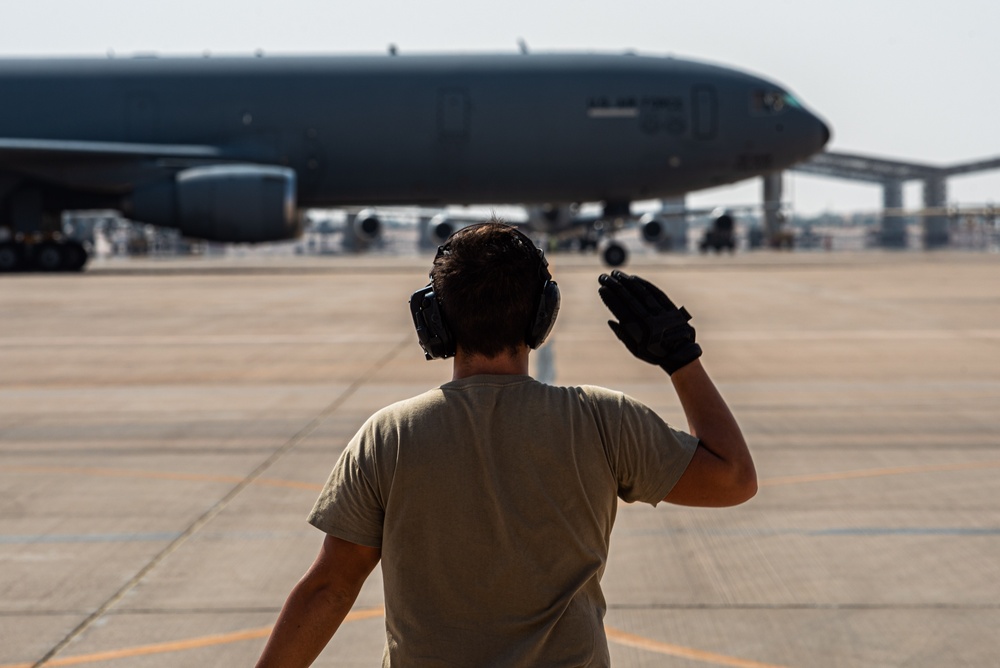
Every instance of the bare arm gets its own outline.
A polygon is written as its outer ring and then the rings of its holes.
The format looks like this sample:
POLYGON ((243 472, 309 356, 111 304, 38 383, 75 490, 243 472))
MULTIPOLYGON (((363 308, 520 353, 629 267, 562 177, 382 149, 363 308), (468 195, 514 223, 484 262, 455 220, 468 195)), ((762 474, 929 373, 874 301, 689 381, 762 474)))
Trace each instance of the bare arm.
POLYGON ((669 373, 688 419, 690 432, 700 439, 700 444, 685 472, 664 500, 681 505, 718 507, 736 505, 753 497, 757 489, 755 468, 744 438, 734 417, 700 362, 701 348, 695 341, 695 329, 688 323, 692 316, 682 307, 678 307, 661 289, 641 278, 616 270, 610 275, 602 274, 599 278, 601 299, 619 321, 607 321, 611 329, 634 356, 646 362, 659 366, 669 373))
POLYGON ((363 584, 380 559, 381 550, 348 542, 332 536, 327 536, 314 563, 291 592, 283 607, 269 639, 257 664, 257 668, 303 667, 310 666, 329 641, 350 610, 363 584))
POLYGON ((753 497, 757 490, 755 466, 742 433, 728 406, 698 359, 697 359, 674 372, 671 378, 688 421, 690 433, 700 439, 700 443, 687 469, 665 500, 671 503, 690 506, 719 507, 737 505, 753 497))

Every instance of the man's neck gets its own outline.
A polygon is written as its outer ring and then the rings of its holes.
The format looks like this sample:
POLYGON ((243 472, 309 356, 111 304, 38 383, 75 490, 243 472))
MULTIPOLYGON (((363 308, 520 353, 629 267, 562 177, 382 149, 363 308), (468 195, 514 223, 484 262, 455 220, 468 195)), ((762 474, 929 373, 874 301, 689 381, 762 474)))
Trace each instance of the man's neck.
POLYGON ((453 381, 475 375, 528 375, 528 359, 529 349, 523 345, 516 354, 504 353, 495 357, 467 354, 460 349, 456 352, 453 365, 453 381))

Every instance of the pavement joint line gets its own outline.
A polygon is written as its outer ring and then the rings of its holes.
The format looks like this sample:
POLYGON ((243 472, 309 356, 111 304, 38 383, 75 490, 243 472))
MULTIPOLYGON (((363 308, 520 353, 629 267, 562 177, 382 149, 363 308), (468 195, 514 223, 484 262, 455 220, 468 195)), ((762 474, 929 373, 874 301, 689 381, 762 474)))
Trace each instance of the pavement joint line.
MULTIPOLYGON (((1000 468, 1000 460, 878 468, 836 472, 783 476, 761 480, 758 486, 769 487, 817 482, 900 475, 982 469, 987 468, 1000 468)), ((235 476, 222 476, 123 469, 83 467, 9 466, 0 464, 0 472, 45 473, 60 473, 115 477, 132 477, 156 479, 232 483, 241 483, 246 479, 235 476)), ((254 478, 246 484, 318 491, 322 490, 322 484, 303 481, 261 478, 254 478)), ((343 392, 345 397, 353 393, 352 385, 343 392)), ((325 410, 318 419, 323 420, 328 414, 325 410)))
POLYGON ((1000 461, 988 461, 984 462, 968 462, 948 464, 920 465, 855 470, 849 471, 814 474, 793 475, 771 478, 760 481, 759 486, 764 487, 828 481, 910 474, 942 472, 984 468, 1000 468, 1000 461))
MULTIPOLYGON (((136 336, 132 337, 109 335, 84 336, 0 337, 0 348, 94 347, 124 347, 204 346, 265 345, 318 345, 390 343, 397 339, 393 335, 342 335, 206 335, 136 336)), ((1000 340, 1000 329, 858 330, 826 330, 718 331, 702 337, 707 341, 737 341, 760 342, 785 341, 936 341, 963 338, 978 340, 1000 340)), ((598 334, 561 334, 560 340, 573 343, 603 341, 608 338, 603 331, 598 334)))
POLYGON ((39 659, 30 668, 73 664, 56 663, 54 657, 71 642, 85 631, 119 601, 159 564, 220 513, 246 488, 290 450, 314 432, 324 420, 341 407, 355 392, 388 363, 407 345, 411 343, 411 336, 407 334, 337 396, 334 400, 306 425, 282 444, 226 494, 153 558, 108 599, 39 659))
POLYGON ((742 604, 738 603, 688 603, 608 604, 608 611, 717 611, 721 610, 734 611, 837 611, 841 610, 858 611, 928 611, 947 610, 951 611, 970 610, 987 611, 1000 610, 1000 603, 949 603, 945 602, 915 603, 898 602, 900 603, 777 603, 773 604, 759 603, 742 604))
MULTIPOLYGON (((237 476, 231 476, 142 470, 136 469, 118 469, 102 467, 42 466, 10 466, 0 465, 0 472, 6 471, 24 473, 59 473, 108 477, 142 478, 178 481, 231 483, 241 483, 244 478, 237 476)), ((260 478, 250 481, 254 485, 303 489, 309 491, 322 491, 322 484, 290 480, 260 478)), ((349 388, 344 392, 350 392, 349 388)))
POLYGON ((209 346, 260 345, 320 345, 394 343, 399 338, 394 335, 366 335, 362 334, 336 335, 248 335, 162 335, 130 336, 103 335, 87 336, 0 337, 0 347, 28 348, 49 347, 142 347, 189 346, 203 347, 209 346))

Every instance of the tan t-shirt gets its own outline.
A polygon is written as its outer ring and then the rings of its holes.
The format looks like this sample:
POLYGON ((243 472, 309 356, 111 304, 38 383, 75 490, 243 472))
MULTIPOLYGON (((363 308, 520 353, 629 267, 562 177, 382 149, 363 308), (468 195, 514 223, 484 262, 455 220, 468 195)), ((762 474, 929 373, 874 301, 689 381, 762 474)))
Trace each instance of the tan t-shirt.
POLYGON ((606 606, 601 587, 618 498, 655 504, 667 495, 686 468, 697 446, 697 438, 670 428, 651 409, 620 393, 596 387, 553 387, 524 376, 481 376, 461 379, 379 411, 366 422, 341 455, 308 520, 315 527, 344 540, 382 549, 387 642, 382 666, 608 666, 609 657, 603 622, 606 606))

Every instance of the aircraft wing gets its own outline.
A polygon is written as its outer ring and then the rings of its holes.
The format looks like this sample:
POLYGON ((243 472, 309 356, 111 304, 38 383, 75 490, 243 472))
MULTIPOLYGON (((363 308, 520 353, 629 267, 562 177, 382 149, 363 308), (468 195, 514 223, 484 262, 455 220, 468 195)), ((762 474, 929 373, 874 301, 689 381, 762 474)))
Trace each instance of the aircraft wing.
POLYGON ((110 160, 121 159, 154 159, 158 158, 193 159, 215 158, 221 156, 222 152, 218 147, 206 145, 162 144, 116 142, 13 138, 0 138, 0 164, 28 159, 39 162, 72 160, 81 158, 92 159, 105 157, 110 160))
MULTIPOLYGON (((230 161, 218 147, 209 145, 65 140, 0 137, 0 171, 60 185, 70 189, 81 189, 96 192, 126 192, 138 183, 164 177, 184 168, 220 161, 230 161)), ((111 204, 103 203, 98 208, 112 208, 111 204)))

